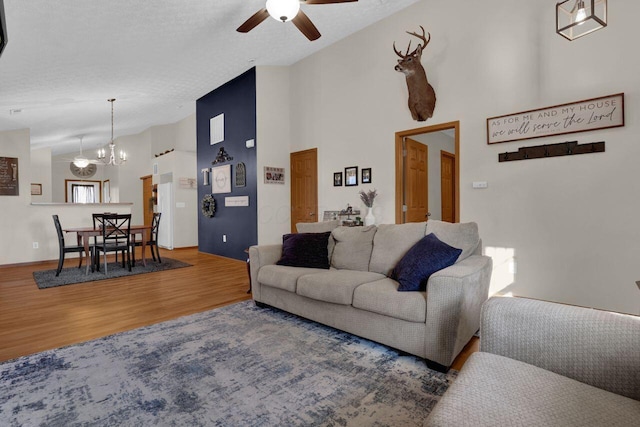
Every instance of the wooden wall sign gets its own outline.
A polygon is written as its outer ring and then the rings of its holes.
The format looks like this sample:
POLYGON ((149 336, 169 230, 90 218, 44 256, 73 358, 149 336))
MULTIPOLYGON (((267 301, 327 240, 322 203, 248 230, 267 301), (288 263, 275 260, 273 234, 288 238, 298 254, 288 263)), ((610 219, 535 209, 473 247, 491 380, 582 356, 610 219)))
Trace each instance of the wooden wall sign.
POLYGON ((19 196, 18 164, 18 158, 8 157, 0 157, 0 195, 19 196))
POLYGON ((487 143, 490 144, 566 134, 616 127, 624 126, 624 93, 612 95, 523 112, 507 115, 487 118, 487 143))

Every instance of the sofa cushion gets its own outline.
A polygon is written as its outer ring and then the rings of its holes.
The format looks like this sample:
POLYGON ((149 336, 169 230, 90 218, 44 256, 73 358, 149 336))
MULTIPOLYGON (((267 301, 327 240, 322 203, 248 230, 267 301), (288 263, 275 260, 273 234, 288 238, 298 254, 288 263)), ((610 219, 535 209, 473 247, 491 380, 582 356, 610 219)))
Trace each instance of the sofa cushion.
POLYGON ((354 292, 353 303, 353 307, 396 318, 412 322, 424 323, 426 320, 426 292, 397 292, 398 283, 390 278, 384 278, 377 281, 363 284, 357 287, 354 292))
POLYGON ((257 280, 260 284, 281 289, 295 293, 297 288, 297 282, 299 277, 308 274, 321 272, 325 272, 328 270, 320 269, 272 265, 265 265, 259 269, 257 280))
POLYGON ((399 261, 413 245, 423 238, 426 232, 426 221, 419 223, 393 224, 384 224, 378 225, 374 238, 369 270, 375 272, 390 276, 393 269, 399 261))
MULTIPOLYGON (((323 233, 328 231, 332 231, 340 225, 340 220, 332 220, 330 221, 317 222, 307 223, 297 223, 296 228, 299 233, 323 233)), ((330 263, 335 243, 334 239, 330 237, 328 240, 328 259, 330 263)))
POLYGON ((362 271, 368 271, 373 245, 373 239, 377 229, 375 226, 357 227, 348 227, 342 226, 332 230, 332 237, 335 241, 335 245, 331 259, 331 266, 338 269, 344 269, 362 271))
POLYGON ((428 220, 426 226, 426 234, 434 234, 442 241, 453 247, 463 249, 457 261, 460 261, 467 258, 475 251, 479 244, 480 240, 477 223, 473 222, 465 223, 451 223, 435 220, 428 220))
POLYGON ((331 270, 329 271, 301 276, 298 280, 297 289, 297 294, 316 300, 345 305, 351 305, 353 300, 353 292, 359 285, 384 278, 382 274, 368 272, 345 270, 331 270))
POLYGON ((426 422, 426 426, 457 426, 461 425, 488 426, 624 426, 637 425, 640 415, 640 402, 577 381, 520 361, 489 353, 478 352, 471 355, 455 381, 436 405, 426 422))
POLYGON ((287 266, 329 269, 328 249, 327 245, 330 236, 330 232, 323 233, 309 233, 287 234, 283 236, 282 255, 276 264, 287 266))
POLYGON ((394 269, 391 277, 399 282, 398 291, 425 291, 429 277, 436 272, 452 265, 455 263, 462 251, 461 249, 454 248, 439 240, 434 233, 425 236, 408 251, 398 263, 394 269))

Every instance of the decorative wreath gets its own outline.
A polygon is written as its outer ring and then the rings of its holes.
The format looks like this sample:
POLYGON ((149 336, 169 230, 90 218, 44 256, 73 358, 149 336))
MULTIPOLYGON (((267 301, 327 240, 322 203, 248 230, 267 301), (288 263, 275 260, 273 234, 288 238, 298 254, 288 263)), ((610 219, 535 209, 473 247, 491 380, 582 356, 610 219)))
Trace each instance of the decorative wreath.
POLYGON ((215 200, 212 195, 208 194, 203 197, 203 198, 201 202, 201 211, 204 216, 210 218, 214 217, 215 214, 216 204, 215 200))

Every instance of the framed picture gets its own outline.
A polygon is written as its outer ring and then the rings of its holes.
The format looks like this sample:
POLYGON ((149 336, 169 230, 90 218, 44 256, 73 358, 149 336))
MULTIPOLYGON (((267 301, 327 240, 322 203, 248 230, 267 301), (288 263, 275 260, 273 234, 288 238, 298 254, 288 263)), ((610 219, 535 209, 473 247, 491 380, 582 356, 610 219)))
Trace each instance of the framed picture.
POLYGON ((371 168, 363 168, 362 171, 361 180, 362 184, 368 184, 372 182, 371 168))
POLYGON ((32 183, 31 186, 31 195, 42 195, 42 184, 36 183, 32 183))
POLYGON ((231 165, 223 165, 225 166, 212 167, 212 194, 231 193, 231 165))
POLYGON ((333 185, 336 186, 341 186, 343 185, 342 180, 343 182, 343 173, 341 172, 335 172, 333 175, 333 185))
POLYGON ((285 168, 269 167, 264 166, 264 184, 285 184, 285 168))
POLYGON ((358 184, 358 168, 359 167, 356 166, 352 167, 346 167, 345 170, 345 186, 357 186, 358 184))

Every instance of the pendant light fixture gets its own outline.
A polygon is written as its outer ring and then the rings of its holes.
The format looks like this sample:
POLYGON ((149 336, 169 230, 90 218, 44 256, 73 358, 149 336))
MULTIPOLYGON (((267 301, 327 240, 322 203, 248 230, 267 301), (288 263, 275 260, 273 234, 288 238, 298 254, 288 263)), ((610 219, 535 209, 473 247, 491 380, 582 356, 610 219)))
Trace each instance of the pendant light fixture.
POLYGON ((115 99, 107 99, 111 104, 111 139, 108 146, 109 148, 109 157, 107 158, 107 153, 104 148, 98 150, 98 161, 103 164, 108 165, 118 166, 123 164, 127 160, 125 152, 121 150, 117 158, 115 153, 114 132, 114 109, 113 104, 115 101, 115 99))
POLYGON ((591 33, 607 26, 607 0, 565 0, 556 4, 556 33, 571 41, 583 36, 591 33))
POLYGON ((76 167, 80 168, 84 168, 88 166, 91 162, 88 158, 84 157, 83 152, 83 147, 82 142, 83 138, 84 137, 80 136, 80 152, 78 156, 74 157, 73 163, 76 167))

